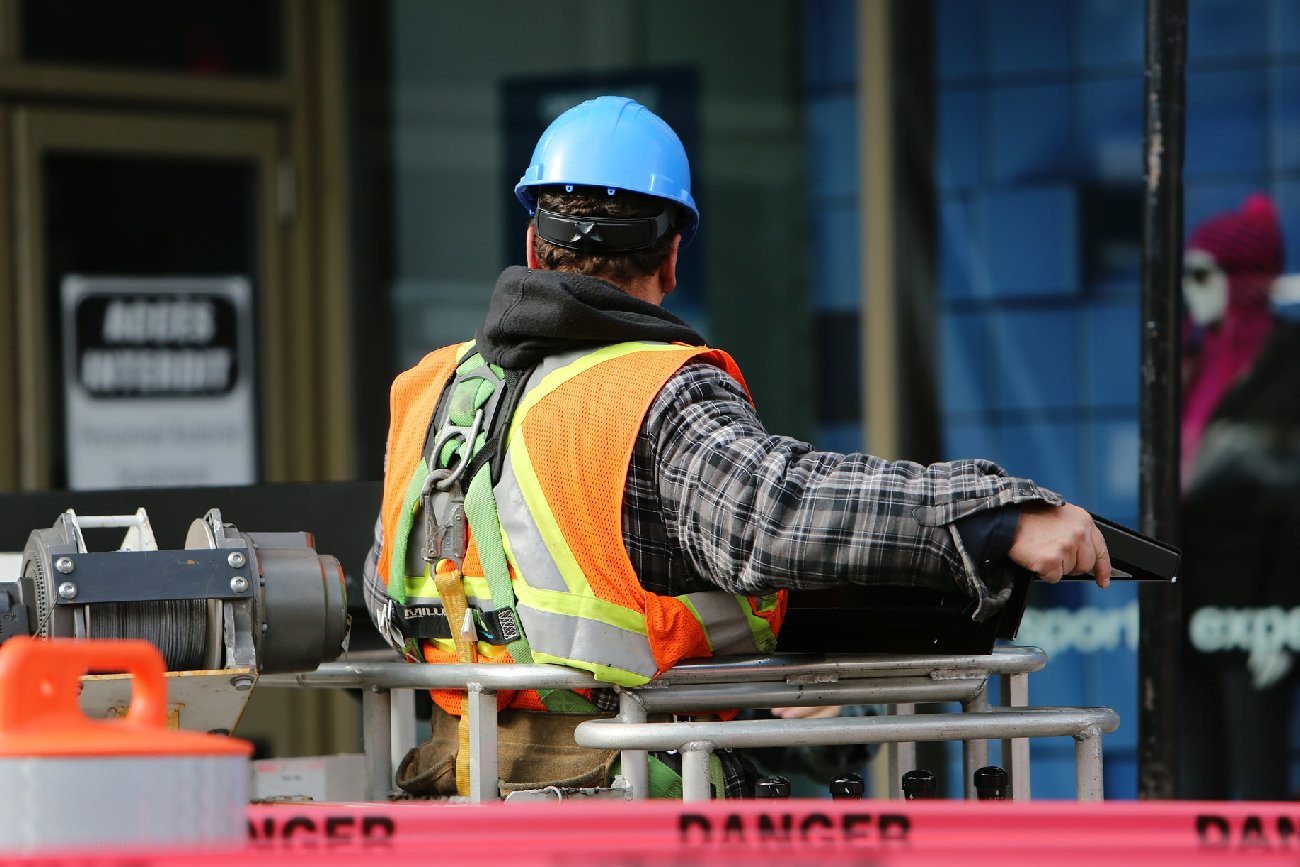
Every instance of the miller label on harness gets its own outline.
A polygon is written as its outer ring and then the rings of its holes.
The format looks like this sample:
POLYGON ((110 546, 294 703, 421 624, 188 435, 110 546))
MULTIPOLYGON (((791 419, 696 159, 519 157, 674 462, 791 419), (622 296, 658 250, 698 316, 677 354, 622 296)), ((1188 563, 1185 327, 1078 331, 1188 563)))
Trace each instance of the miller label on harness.
MULTIPOLYGON (((454 639, 444 606, 440 604, 408 604, 396 609, 397 616, 401 618, 400 628, 403 635, 409 638, 423 639, 454 639)), ((479 640, 495 645, 506 645, 522 636, 513 610, 485 611, 471 608, 470 611, 479 640)))

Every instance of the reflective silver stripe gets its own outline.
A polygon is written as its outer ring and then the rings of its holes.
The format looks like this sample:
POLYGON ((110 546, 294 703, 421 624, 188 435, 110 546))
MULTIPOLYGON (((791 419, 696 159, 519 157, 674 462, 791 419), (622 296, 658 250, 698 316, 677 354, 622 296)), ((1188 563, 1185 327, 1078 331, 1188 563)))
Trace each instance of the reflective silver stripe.
MULTIPOLYGON (((534 588, 564 592, 569 592, 569 588, 542 537, 539 529, 526 503, 513 466, 513 450, 516 446, 510 445, 503 460, 500 479, 493 488, 498 510, 498 517, 509 552, 518 567, 518 578, 534 588)), ((546 357, 531 374, 520 397, 520 403, 549 375, 590 354, 591 350, 577 350, 546 357)), ((508 423, 513 426, 515 418, 508 423)))
POLYGON ((684 597, 701 617, 712 651, 716 655, 757 654, 759 650, 751 631, 749 620, 741 606, 748 605, 746 600, 735 595, 719 591, 686 594, 684 597))
POLYGON ((544 377, 590 354, 593 350, 585 349, 562 353, 546 357, 538 366, 530 376, 527 382, 521 398, 538 385, 544 377))
POLYGON ((519 570, 518 578, 534 588, 554 591, 567 592, 569 588, 550 553, 525 502, 509 457, 503 463, 500 480, 494 488, 501 528, 519 570))
POLYGON ((564 615, 521 605, 518 609, 525 632, 535 653, 540 652, 562 659, 590 662, 635 673, 649 679, 657 673, 658 667, 645 636, 594 619, 564 615))

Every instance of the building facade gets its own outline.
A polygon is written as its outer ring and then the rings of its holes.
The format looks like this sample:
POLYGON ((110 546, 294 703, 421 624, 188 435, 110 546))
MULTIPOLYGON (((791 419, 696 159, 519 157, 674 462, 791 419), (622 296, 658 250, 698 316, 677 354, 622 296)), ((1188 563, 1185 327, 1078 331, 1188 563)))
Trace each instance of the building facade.
MULTIPOLYGON (((221 409, 250 463, 237 471, 182 431, 173 445, 193 460, 151 479, 120 469, 121 485, 376 479, 382 472, 388 381, 430 348, 471 335, 500 268, 521 261, 525 216, 510 192, 541 129, 562 109, 598 92, 626 92, 656 109, 680 131, 691 154, 703 226, 683 258, 681 288, 667 305, 740 360, 768 426, 835 450, 861 449, 921 461, 985 455, 1118 522, 1137 525, 1139 278, 1143 164, 1143 4, 1126 0, 738 0, 447 4, 423 0, 164 3, 159 0, 0 0, 0 351, 0 490, 75 488, 93 438, 152 455, 157 444, 76 404, 78 393, 146 419, 172 418, 188 394, 157 390, 195 346, 230 361, 228 381, 247 388, 243 401, 221 409), (178 297, 167 279, 198 280, 182 299, 227 297, 209 281, 242 280, 248 303, 231 306, 229 329, 128 339, 79 313, 83 280, 127 280, 122 297, 145 306, 178 297), (95 394, 83 376, 87 351, 117 359, 120 389, 95 394)), ((1275 197, 1292 250, 1300 241, 1300 8, 1288 0, 1190 0, 1185 223, 1234 206, 1253 190, 1275 197)), ((1110 705, 1135 720, 1137 605, 1133 589, 1073 586, 1035 595, 1020 638, 1049 650, 1052 667, 1034 681, 1035 703, 1110 705)), ((1109 797, 1136 794, 1135 724, 1107 739, 1109 797)), ((1071 792, 1070 746, 1036 746, 1034 792, 1043 798, 1071 792)), ((188 393, 203 408, 232 389, 188 393)), ((92 461, 107 473, 120 455, 92 461)))

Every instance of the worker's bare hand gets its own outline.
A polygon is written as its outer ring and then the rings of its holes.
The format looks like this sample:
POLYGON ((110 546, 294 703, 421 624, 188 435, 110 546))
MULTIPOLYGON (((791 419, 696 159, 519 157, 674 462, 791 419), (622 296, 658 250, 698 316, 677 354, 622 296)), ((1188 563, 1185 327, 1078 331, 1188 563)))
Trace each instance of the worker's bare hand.
POLYGON ((772 708, 771 713, 776 717, 786 719, 808 719, 837 717, 840 713, 840 706, 814 706, 810 707, 786 707, 772 708))
POLYGON ((1093 574, 1097 586, 1106 587, 1110 582, 1111 562, 1104 540, 1087 510, 1070 504, 1055 506, 1038 503, 1022 505, 1017 534, 1008 555, 1012 561, 1035 573, 1042 580, 1053 583, 1068 575, 1093 574))

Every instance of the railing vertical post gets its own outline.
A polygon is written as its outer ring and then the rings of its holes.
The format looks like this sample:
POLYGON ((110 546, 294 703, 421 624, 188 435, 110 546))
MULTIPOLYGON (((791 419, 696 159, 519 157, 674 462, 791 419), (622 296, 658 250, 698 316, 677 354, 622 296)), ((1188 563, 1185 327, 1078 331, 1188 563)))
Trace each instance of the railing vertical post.
MULTIPOLYGON (((905 773, 916 768, 916 743, 900 743, 889 743, 886 748, 887 752, 890 777, 889 786, 890 798, 899 799, 903 797, 901 787, 901 777, 905 773)), ((915 713, 915 705, 910 703, 900 703, 889 707, 888 712, 892 715, 910 715, 915 713)))
POLYGON ((710 771, 713 747, 713 743, 706 741, 695 741, 683 745, 680 752, 682 758, 683 802, 697 802, 711 800, 712 791, 710 771))
POLYGON ((364 745, 366 776, 366 798, 370 801, 385 801, 392 789, 393 775, 391 729, 391 692, 387 689, 371 685, 362 690, 364 745))
MULTIPOLYGON (((963 741, 964 790, 967 799, 975 799, 977 795, 974 784, 974 771, 989 764, 988 740, 975 739, 963 741)), ((967 713, 987 712, 991 709, 986 688, 963 706, 963 711, 967 713)))
POLYGON ((390 752, 392 768, 397 768, 409 750, 418 745, 414 690, 402 689, 390 693, 391 716, 390 721, 390 752))
POLYGON ((480 683, 469 683, 466 702, 469 715, 470 739, 470 800, 474 803, 499 800, 500 796, 499 787, 499 765, 497 719, 497 697, 495 692, 487 690, 480 683))
POLYGON ((1093 727, 1075 736, 1076 778, 1076 798, 1081 801, 1102 801, 1104 795, 1101 733, 1093 727))
MULTIPOLYGON (((1002 762, 1009 775, 1012 800, 1027 801, 1031 798, 1029 740, 1025 738, 1002 739, 1002 762)), ((1004 674, 1000 676, 1001 683, 1002 705, 1007 708, 1028 707, 1028 673, 1018 673, 1016 674, 1004 674)))
MULTIPOLYGON (((648 750, 621 750, 621 773, 630 785, 633 800, 641 800, 649 798, 648 750)), ((628 723, 642 723, 647 721, 648 717, 645 707, 639 700, 635 693, 629 690, 620 690, 620 709, 619 718, 628 723)))

